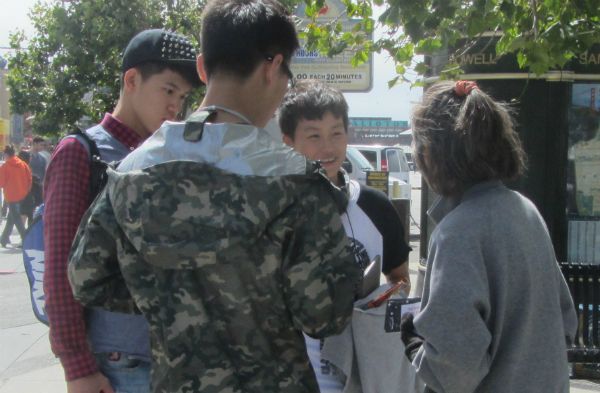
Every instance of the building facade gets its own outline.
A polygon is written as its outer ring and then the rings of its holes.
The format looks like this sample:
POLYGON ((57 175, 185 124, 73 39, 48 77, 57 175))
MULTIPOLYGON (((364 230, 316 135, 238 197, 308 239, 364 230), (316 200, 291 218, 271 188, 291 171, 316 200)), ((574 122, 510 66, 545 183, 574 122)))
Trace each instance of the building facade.
POLYGON ((412 135, 408 132, 409 128, 408 121, 400 120, 393 120, 389 117, 351 117, 349 120, 349 144, 386 145, 393 145, 398 144, 408 146, 412 143, 412 135))

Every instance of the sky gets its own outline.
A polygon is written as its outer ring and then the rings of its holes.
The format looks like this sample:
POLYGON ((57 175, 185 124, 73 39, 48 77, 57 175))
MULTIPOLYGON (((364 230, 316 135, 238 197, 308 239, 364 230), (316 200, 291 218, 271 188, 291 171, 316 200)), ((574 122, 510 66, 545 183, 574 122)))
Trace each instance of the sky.
POLYGON ((30 35, 33 33, 33 28, 28 17, 28 10, 34 5, 36 0, 20 0, 16 1, 10 0, 2 0, 2 12, 0 12, 0 56, 5 58, 8 52, 5 48, 9 47, 9 34, 18 30, 23 30, 30 35))
POLYGON ((375 54, 373 67, 374 73, 372 90, 366 93, 345 93, 344 95, 349 105, 351 117, 390 117, 394 120, 409 120, 412 104, 420 101, 422 94, 422 88, 411 88, 409 83, 398 84, 391 89, 388 88, 388 81, 395 77, 395 66, 393 62, 382 55, 375 54))
MULTIPOLYGON (((400 84, 391 89, 387 87, 387 82, 395 77, 395 67, 392 61, 381 55, 375 54, 373 64, 373 88, 367 93, 344 93, 349 105, 351 117, 389 117, 395 120, 409 120, 412 103, 420 101, 422 93, 422 88, 411 88, 409 84, 405 83, 400 84)), ((2 0, 2 11, 0 15, 0 56, 6 57, 8 51, 2 48, 9 46, 9 34, 19 29, 24 30, 27 36, 31 36, 34 31, 28 17, 28 11, 35 4, 36 0, 2 0)))

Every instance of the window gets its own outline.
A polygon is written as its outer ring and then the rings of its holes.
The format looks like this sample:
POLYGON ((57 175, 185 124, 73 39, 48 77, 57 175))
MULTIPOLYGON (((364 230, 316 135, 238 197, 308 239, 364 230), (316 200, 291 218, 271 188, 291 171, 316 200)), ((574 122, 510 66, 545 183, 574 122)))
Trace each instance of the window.
POLYGON ((374 170, 373 166, 370 163, 364 156, 363 154, 356 149, 352 147, 348 147, 347 150, 347 157, 349 157, 351 162, 355 162, 359 167, 362 170, 374 170))
POLYGON ((360 150, 360 151, 373 167, 379 170, 379 166, 377 162, 377 153, 373 151, 364 150, 360 150))
POLYGON ((386 154, 388 166, 390 172, 406 172, 411 171, 409 167, 403 152, 399 149, 387 149, 386 154))
POLYGON ((386 154, 387 161, 388 165, 388 170, 391 172, 399 172, 401 171, 400 166, 400 161, 398 153, 398 151, 394 149, 390 149, 385 152, 386 154))
POLYGON ((600 194, 600 83, 578 83, 572 85, 572 100, 569 115, 569 144, 567 168, 567 206, 568 234, 567 257, 569 261, 585 261, 585 263, 600 264, 600 258, 600 194))

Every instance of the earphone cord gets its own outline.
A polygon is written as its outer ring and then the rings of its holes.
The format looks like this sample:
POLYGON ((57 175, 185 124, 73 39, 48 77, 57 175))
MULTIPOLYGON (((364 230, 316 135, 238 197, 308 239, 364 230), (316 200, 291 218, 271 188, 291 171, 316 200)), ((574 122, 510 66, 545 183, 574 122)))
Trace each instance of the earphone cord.
POLYGON ((198 109, 202 110, 206 110, 211 111, 219 110, 230 114, 236 117, 237 117, 245 123, 248 124, 252 124, 252 123, 247 117, 242 114, 238 112, 223 106, 219 105, 212 105, 204 107, 198 109))

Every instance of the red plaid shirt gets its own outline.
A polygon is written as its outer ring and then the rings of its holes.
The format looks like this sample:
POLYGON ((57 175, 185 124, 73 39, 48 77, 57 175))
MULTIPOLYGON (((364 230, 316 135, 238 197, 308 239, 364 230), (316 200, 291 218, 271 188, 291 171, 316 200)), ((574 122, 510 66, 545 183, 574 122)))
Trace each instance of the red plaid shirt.
MULTIPOLYGON (((90 375, 98 371, 95 359, 88 344, 84 316, 84 308, 73 297, 67 274, 68 257, 72 243, 81 219, 90 204, 89 185, 90 169, 90 158, 85 147, 74 138, 65 138, 57 145, 47 169, 44 185, 44 200, 45 204, 44 221, 45 256, 44 290, 45 294, 45 309, 50 321, 50 341, 53 352, 60 360, 65 371, 65 379, 69 381, 90 375)), ((117 140, 132 150, 142 142, 141 136, 110 114, 106 114, 100 124, 117 140)))

